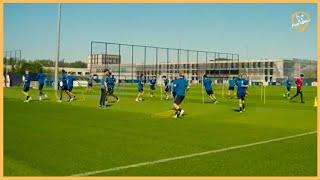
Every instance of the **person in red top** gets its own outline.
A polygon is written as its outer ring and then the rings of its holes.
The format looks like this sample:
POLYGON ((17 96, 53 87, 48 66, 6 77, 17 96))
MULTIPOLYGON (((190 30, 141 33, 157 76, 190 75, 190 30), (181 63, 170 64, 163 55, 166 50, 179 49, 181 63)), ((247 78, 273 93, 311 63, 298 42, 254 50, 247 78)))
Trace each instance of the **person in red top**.
POLYGON ((295 82, 297 87, 297 91, 295 95, 294 96, 290 98, 290 100, 294 99, 296 96, 300 95, 301 101, 301 103, 304 103, 302 91, 303 83, 303 79, 304 75, 302 74, 299 75, 301 76, 297 78, 295 82))

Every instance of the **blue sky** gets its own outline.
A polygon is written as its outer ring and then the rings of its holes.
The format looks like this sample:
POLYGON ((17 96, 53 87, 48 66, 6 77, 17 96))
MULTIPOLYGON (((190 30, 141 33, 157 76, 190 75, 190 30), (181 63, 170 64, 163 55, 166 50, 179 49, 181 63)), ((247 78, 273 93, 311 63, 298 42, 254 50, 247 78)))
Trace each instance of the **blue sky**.
MULTIPOLYGON (((169 47, 239 53, 241 59, 271 58, 298 58, 317 59, 317 46, 316 42, 317 36, 317 15, 316 4, 62 4, 61 45, 61 59, 72 60, 84 60, 90 52, 90 41, 94 40, 148 45, 165 46, 169 47), (312 15, 311 21, 306 32, 300 33, 291 28, 291 13, 298 10, 302 10, 312 15)), ((5 4, 4 11, 4 40, 5 50, 16 49, 21 49, 25 59, 54 59, 56 51, 57 25, 57 4, 5 4)))

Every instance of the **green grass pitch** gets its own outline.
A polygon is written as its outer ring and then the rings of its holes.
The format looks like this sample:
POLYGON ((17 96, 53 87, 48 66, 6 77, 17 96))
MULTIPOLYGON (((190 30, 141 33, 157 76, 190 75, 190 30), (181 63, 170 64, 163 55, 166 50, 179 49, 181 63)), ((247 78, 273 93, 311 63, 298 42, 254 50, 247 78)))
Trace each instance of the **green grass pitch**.
MULTIPOLYGON (((185 115, 179 119, 173 119, 172 100, 160 100, 160 91, 158 87, 155 98, 149 98, 149 89, 145 86, 145 101, 138 103, 134 101, 137 91, 135 86, 120 86, 115 89, 115 93, 119 95, 121 99, 119 103, 112 103, 105 109, 98 109, 99 91, 97 86, 92 93, 86 93, 83 88, 75 88, 76 101, 57 103, 53 90, 46 89, 50 99, 38 102, 38 90, 31 90, 32 100, 28 103, 23 102, 22 88, 5 88, 4 93, 4 176, 67 176, 131 165, 198 153, 270 140, 315 131, 316 127, 316 109, 313 105, 316 94, 316 87, 305 87, 303 91, 306 103, 302 105, 297 97, 296 102, 291 102, 283 97, 284 87, 266 87, 266 104, 261 103, 260 87, 249 87, 249 95, 246 102, 246 112, 241 114, 235 111, 238 107, 237 99, 231 99, 221 95, 222 87, 214 86, 219 103, 213 105, 209 99, 203 104, 200 86, 193 85, 187 93, 186 98, 182 105, 185 110, 185 115)), ((308 135, 245 147, 158 163, 90 174, 94 176, 316 176, 317 162, 317 140, 316 133, 308 135)))

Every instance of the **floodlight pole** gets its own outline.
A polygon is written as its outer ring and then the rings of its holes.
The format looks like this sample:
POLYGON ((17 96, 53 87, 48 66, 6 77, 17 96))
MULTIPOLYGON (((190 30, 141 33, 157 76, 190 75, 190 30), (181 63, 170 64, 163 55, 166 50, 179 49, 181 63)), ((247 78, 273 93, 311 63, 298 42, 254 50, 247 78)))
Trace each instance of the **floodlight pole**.
POLYGON ((177 54, 178 68, 178 73, 180 73, 180 50, 179 48, 177 54))
POLYGON ((158 79, 158 48, 156 48, 156 76, 158 79))
POLYGON ((105 51, 106 49, 105 55, 104 68, 106 69, 109 67, 107 66, 108 60, 108 43, 106 43, 106 47, 105 51))
MULTIPOLYGON (((54 89, 57 91, 58 87, 58 66, 60 51, 60 34, 61 18, 61 3, 59 3, 58 6, 58 11, 57 28, 57 55, 55 65, 55 81, 54 85, 55 85, 54 89)), ((91 69, 91 66, 90 67, 91 69)), ((91 70, 90 71, 91 73, 91 70)))
POLYGON ((170 78, 168 77, 169 73, 169 48, 167 48, 167 78, 170 78))
POLYGON ((21 63, 22 54, 20 49, 19 54, 19 60, 21 63))
POLYGON ((5 70, 6 70, 5 74, 7 75, 9 73, 8 70, 9 72, 8 68, 8 64, 11 58, 12 52, 13 51, 9 51, 9 55, 10 54, 8 59, 6 56, 5 70))
POLYGON ((189 61, 189 50, 187 50, 187 72, 188 82, 190 79, 190 74, 189 70, 190 66, 189 61))
POLYGON ((119 43, 118 50, 119 61, 118 70, 118 77, 119 75, 118 85, 120 85, 120 81, 121 71, 120 67, 121 69, 121 46, 119 43))
POLYGON ((205 56, 206 54, 206 63, 205 74, 207 74, 207 70, 208 62, 208 52, 206 52, 205 56))
POLYGON ((199 59, 199 51, 196 51, 197 55, 197 57, 196 62, 197 62, 196 66, 196 70, 197 78, 196 77, 198 83, 199 81, 199 69, 198 71, 199 65, 198 63, 199 59))
MULTIPOLYGON (((17 54, 16 52, 18 51, 16 49, 14 52, 14 64, 16 64, 17 54)), ((12 64, 12 60, 10 64, 11 66, 12 64)))
POLYGON ((144 60, 143 69, 143 73, 146 79, 146 48, 148 47, 144 46, 144 60))
POLYGON ((133 78, 134 74, 133 76, 134 72, 133 71, 134 57, 134 47, 132 44, 131 49, 132 47, 131 60, 131 71, 132 81, 132 85, 134 81, 133 78))

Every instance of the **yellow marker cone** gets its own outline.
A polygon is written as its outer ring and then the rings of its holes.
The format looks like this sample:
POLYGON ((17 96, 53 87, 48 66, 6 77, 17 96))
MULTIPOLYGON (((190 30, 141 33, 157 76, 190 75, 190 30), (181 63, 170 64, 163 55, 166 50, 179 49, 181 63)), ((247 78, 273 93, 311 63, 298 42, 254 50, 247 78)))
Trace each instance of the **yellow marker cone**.
POLYGON ((314 106, 315 107, 317 107, 317 97, 315 97, 314 106))

